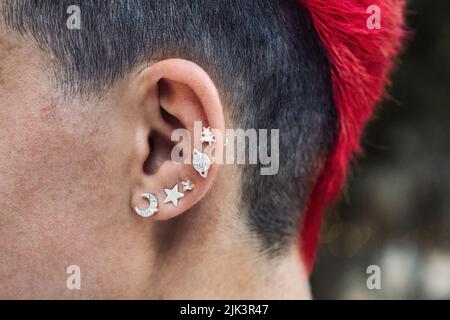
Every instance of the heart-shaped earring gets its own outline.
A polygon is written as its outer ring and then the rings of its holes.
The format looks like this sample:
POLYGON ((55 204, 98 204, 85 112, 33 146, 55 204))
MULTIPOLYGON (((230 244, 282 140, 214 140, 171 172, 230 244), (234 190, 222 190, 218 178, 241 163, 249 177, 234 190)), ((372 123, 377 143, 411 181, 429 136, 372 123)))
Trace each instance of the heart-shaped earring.
POLYGON ((193 165, 196 171, 204 178, 208 177, 208 172, 211 165, 211 159, 206 154, 202 153, 196 149, 194 149, 193 152, 193 165))

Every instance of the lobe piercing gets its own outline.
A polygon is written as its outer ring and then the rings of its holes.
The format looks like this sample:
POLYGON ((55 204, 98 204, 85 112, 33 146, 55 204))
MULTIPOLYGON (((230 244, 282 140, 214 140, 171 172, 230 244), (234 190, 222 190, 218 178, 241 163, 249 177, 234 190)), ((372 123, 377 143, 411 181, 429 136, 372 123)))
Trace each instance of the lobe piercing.
POLYGON ((178 199, 179 199, 185 196, 183 195, 185 194, 178 192, 178 184, 177 184, 171 189, 164 189, 164 190, 166 194, 166 198, 164 201, 164 203, 172 202, 172 203, 176 208, 178 204, 178 199))
POLYGON ((136 205, 135 210, 135 211, 139 216, 144 217, 149 217, 153 216, 157 211, 158 213, 158 202, 157 197, 152 194, 148 193, 144 193, 140 196, 148 200, 149 204, 149 207, 145 210, 140 210, 136 205))

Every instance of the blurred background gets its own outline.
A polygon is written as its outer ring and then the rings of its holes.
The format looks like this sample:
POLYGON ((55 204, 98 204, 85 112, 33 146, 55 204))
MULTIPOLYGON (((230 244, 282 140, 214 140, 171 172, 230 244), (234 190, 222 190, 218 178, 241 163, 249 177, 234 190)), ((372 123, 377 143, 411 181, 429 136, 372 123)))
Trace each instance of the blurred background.
POLYGON ((400 60, 401 64, 393 78, 393 85, 389 91, 391 98, 385 101, 368 129, 364 139, 365 154, 353 167, 353 172, 346 189, 339 204, 327 213, 316 265, 311 282, 314 299, 450 299, 450 0, 411 0, 408 8, 408 24, 414 32, 400 60), (366 271, 369 265, 379 265, 381 273, 381 289, 368 290, 366 282, 369 275, 366 271))

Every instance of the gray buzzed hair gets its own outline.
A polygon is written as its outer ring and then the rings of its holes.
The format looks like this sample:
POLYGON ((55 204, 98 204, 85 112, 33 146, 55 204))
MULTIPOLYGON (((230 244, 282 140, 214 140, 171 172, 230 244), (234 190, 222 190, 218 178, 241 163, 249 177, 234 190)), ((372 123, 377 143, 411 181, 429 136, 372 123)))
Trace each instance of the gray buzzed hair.
POLYGON ((279 170, 278 175, 266 176, 260 174, 261 165, 245 165, 242 169, 242 191, 241 201, 245 220, 250 229, 261 241, 263 251, 272 255, 280 253, 297 237, 302 214, 323 160, 330 151, 336 135, 337 117, 332 100, 330 72, 326 54, 316 34, 306 11, 297 0, 118 0, 105 1, 96 0, 5 0, 2 10, 7 26, 24 35, 29 35, 45 51, 55 57, 54 71, 57 81, 68 94, 101 93, 140 64, 168 58, 182 58, 191 60, 206 70, 216 84, 232 118, 234 127, 245 129, 280 129, 279 170), (68 30, 66 23, 68 17, 67 8, 72 4, 80 7, 82 20, 81 29, 68 30))

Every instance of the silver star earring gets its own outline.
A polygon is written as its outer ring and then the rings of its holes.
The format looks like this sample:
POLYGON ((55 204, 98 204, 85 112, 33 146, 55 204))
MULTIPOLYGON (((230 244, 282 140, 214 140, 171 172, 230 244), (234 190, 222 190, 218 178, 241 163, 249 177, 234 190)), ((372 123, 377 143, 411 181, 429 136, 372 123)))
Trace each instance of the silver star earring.
POLYGON ((215 142, 215 137, 210 127, 206 128, 204 126, 202 131, 201 138, 202 139, 200 139, 202 143, 208 143, 208 145, 210 145, 215 142))
POLYGON ((144 217, 149 217, 153 216, 157 211, 158 213, 158 202, 157 197, 152 194, 148 193, 144 193, 140 196, 148 200, 149 204, 149 207, 145 210, 141 210, 137 207, 135 207, 135 211, 139 216, 144 217))
POLYGON ((185 194, 178 192, 178 184, 177 184, 171 189, 164 189, 164 190, 166 194, 166 198, 164 201, 164 203, 172 202, 172 203, 176 208, 178 204, 178 199, 179 199, 185 196, 183 195, 185 194))
POLYGON ((193 152, 193 163, 192 163, 196 171, 204 178, 208 177, 208 172, 211 165, 211 159, 206 154, 202 153, 196 149, 194 149, 193 152))

